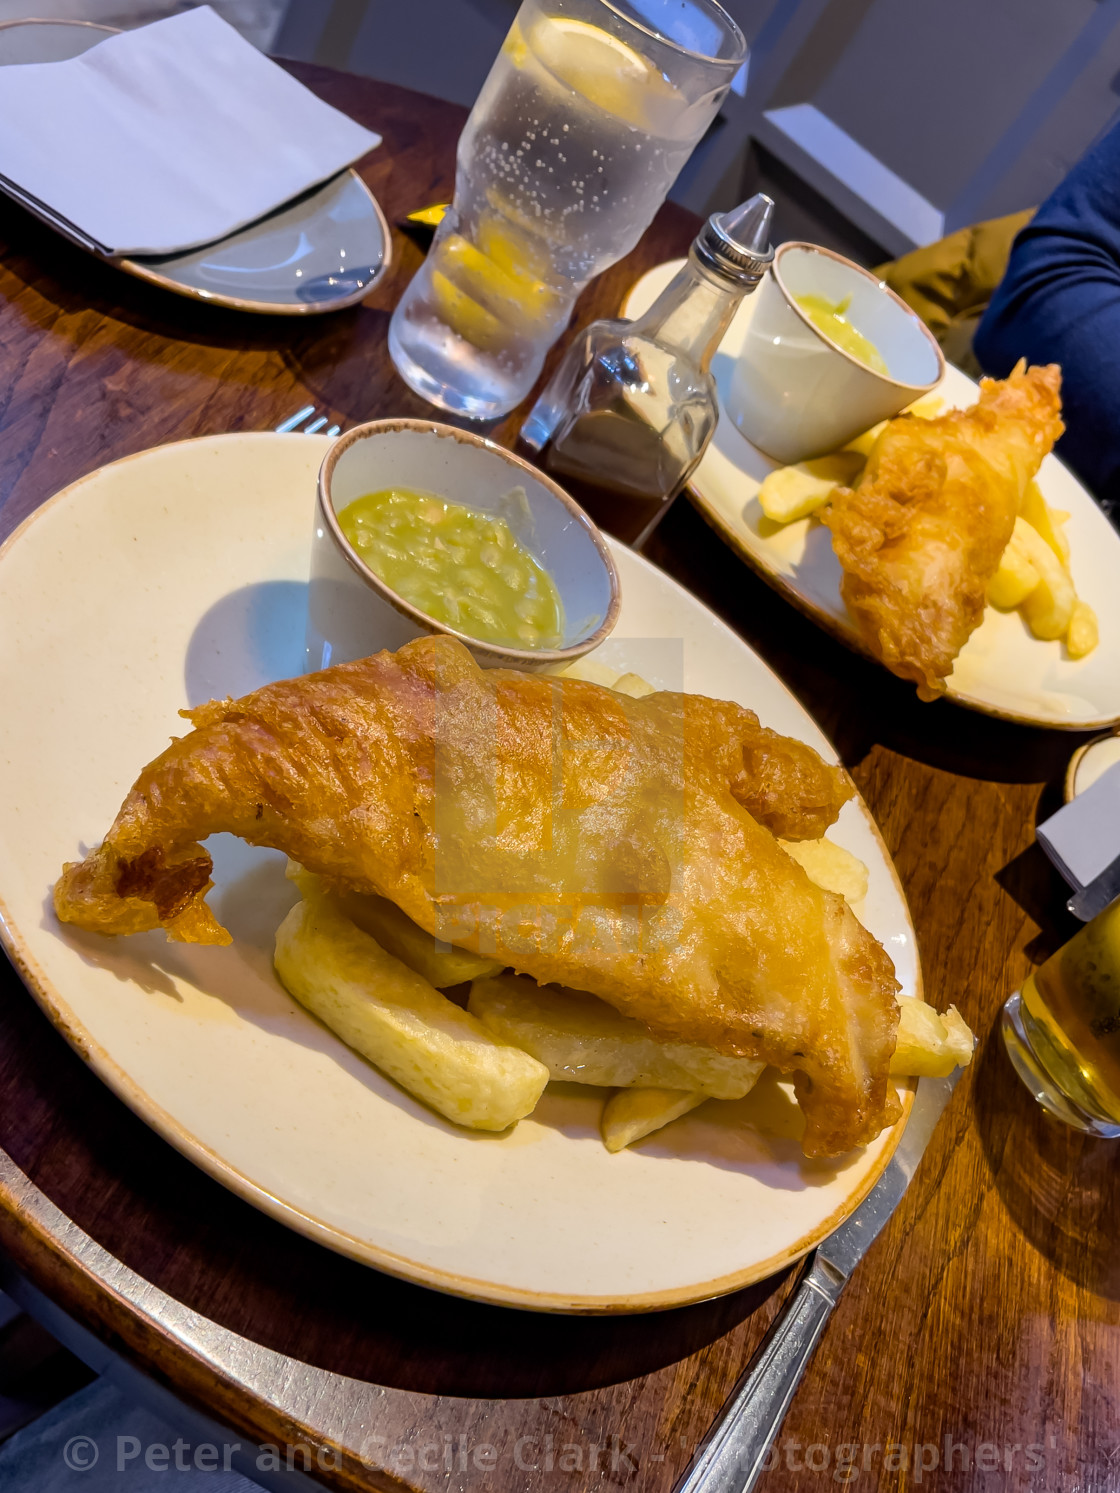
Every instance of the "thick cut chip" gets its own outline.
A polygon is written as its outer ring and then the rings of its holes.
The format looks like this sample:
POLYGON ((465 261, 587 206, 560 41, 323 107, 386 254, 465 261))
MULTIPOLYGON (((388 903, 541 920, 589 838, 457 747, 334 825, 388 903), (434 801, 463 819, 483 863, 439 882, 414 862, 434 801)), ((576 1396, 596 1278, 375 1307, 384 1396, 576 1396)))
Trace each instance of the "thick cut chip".
POLYGON ((388 952, 429 981, 438 990, 497 973, 505 966, 499 961, 439 943, 432 934, 421 928, 388 899, 339 889, 335 894, 339 909, 361 929, 373 937, 388 952))
POLYGON ((634 672, 628 672, 618 676, 611 687, 617 692, 633 698, 640 699, 657 692, 656 687, 634 672))
POLYGON ((1012 535, 1001 558, 999 567, 988 588, 988 601, 1002 610, 1010 610, 1020 605, 1037 586, 1040 579, 1039 572, 1030 558, 1032 542, 1025 537, 1025 530, 1030 527, 1022 518, 1017 518, 1012 535))
POLYGON ((1054 550, 1030 523, 1022 518, 1016 518, 1015 535, 1020 539, 1023 549, 1039 577, 1038 583, 1022 601, 1022 613, 1034 635, 1040 639, 1053 640, 1064 636, 1069 626, 1077 599, 1071 577, 1054 550))
POLYGON ((311 893, 289 911, 276 934, 275 968, 287 991, 347 1044, 421 1101, 456 1123, 473 1129, 502 1131, 533 1111, 548 1081, 548 1070, 523 1050, 503 1042, 354 925, 327 897, 311 893))
POLYGON ((601 1119, 601 1132, 607 1151, 616 1153, 662 1128, 707 1101, 708 1095, 663 1088, 622 1088, 606 1101, 601 1119))
POLYGON ((816 886, 841 896, 849 903, 859 902, 867 895, 869 881, 868 867, 852 853, 826 837, 817 840, 785 841, 780 842, 787 853, 801 865, 816 886))
POLYGON ((1099 642, 1099 626, 1095 610, 1082 600, 1077 600, 1071 616, 1066 638, 1066 648, 1071 659, 1078 659, 1086 656, 1096 648, 1099 642))
POLYGON ((1063 526, 1069 517, 1068 512, 1052 508, 1046 503, 1036 480, 1027 485, 1020 514, 1042 537, 1051 548, 1064 567, 1068 570, 1070 562, 1070 545, 1063 526))
POLYGON ((906 997, 899 1000, 900 1015, 897 1042, 890 1069, 893 1076, 946 1076, 959 1066, 967 1066, 972 1060, 975 1038, 954 1005, 941 1015, 931 1006, 918 998, 906 997))
POLYGON ((786 524, 809 515, 828 504, 837 486, 848 486, 856 480, 864 465, 864 457, 857 452, 843 451, 774 470, 763 480, 758 493, 758 500, 765 516, 773 522, 786 524))
POLYGON ((735 1099, 743 1097, 753 1085, 765 1064, 747 1059, 724 1056, 705 1046, 678 1042, 660 1037, 592 995, 551 986, 541 987, 523 977, 504 975, 473 982, 468 1008, 494 1036, 521 1048, 546 1065, 553 1079, 606 1087, 656 1087, 692 1090, 714 1098, 735 1099))

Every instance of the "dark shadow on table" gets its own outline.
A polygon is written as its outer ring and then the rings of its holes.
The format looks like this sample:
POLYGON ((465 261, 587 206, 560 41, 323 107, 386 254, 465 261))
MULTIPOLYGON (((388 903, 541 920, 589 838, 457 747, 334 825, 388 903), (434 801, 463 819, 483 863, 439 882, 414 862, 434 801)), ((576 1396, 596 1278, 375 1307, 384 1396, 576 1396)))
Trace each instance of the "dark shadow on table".
MULTIPOLYGON (((1038 926, 1039 931, 1026 947, 1025 952, 1034 964, 1042 963, 1083 925, 1066 909, 1072 891, 1035 840, 997 872, 995 878, 999 885, 1038 926)), ((1048 818, 1048 810, 1040 808, 1038 820, 1048 818)))
POLYGON ((1038 1104, 1015 1073, 1004 1048, 997 1017, 974 1058, 975 1077, 970 1089, 977 1128, 992 1179, 1013 1222, 1048 1261, 1082 1290, 1115 1301, 1120 1299, 1120 1155, 1117 1142, 1085 1136, 1053 1118, 1038 1104))
MULTIPOLYGON (((994 875, 997 883, 1038 927, 1039 931, 1026 946, 1025 952, 1034 965, 1039 964, 1070 938, 1083 925, 1066 909, 1071 889, 1035 839, 994 875)), ((1063 801, 1063 775, 1046 784, 1041 794, 1035 812, 1033 829, 1061 808, 1063 801)))

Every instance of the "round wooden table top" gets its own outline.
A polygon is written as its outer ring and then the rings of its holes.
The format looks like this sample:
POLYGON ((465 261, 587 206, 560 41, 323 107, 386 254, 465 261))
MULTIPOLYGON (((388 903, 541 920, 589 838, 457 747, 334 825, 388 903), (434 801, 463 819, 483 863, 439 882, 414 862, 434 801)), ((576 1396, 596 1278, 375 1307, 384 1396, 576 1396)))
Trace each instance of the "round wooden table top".
MULTIPOLYGON (((911 902, 931 1002, 959 1005, 980 1043, 904 1202, 846 1289, 785 1423, 763 1489, 816 1489, 828 1481, 881 1485, 1115 1490, 1120 1476, 1120 1152, 1048 1121, 1013 1074, 998 1038, 998 1009, 1029 968, 1066 936, 1063 889, 1033 842, 1036 818, 1057 804, 1062 771, 1079 738, 1018 727, 916 699, 913 689, 837 645, 748 572, 683 500, 671 512, 647 552, 719 613, 784 677, 832 738, 878 820, 911 902)), ((604 1481, 661 1493, 671 1488, 790 1288, 787 1275, 714 1302, 664 1314, 612 1319, 539 1316, 446 1298, 377 1274, 287 1231, 212 1182, 145 1127, 87 1070, 6 966, 0 998, 0 1248, 57 1304, 142 1369, 252 1442, 310 1447, 316 1477, 336 1488, 583 1489, 604 1481)), ((122 455, 197 434, 270 427, 304 404, 319 404, 341 423, 432 412, 397 379, 385 350, 388 318, 421 253, 395 229, 393 268, 361 307, 300 320, 245 316, 173 297, 84 256, 4 200, 0 208, 0 537, 61 486, 122 455)), ((385 137, 361 168, 391 220, 450 195, 462 109, 383 84, 292 64, 314 90, 385 137)), ((614 313, 637 275, 686 249, 696 220, 667 206, 633 254, 589 287, 576 320, 614 313)), ((524 410, 498 425, 497 438, 511 442, 524 410)))

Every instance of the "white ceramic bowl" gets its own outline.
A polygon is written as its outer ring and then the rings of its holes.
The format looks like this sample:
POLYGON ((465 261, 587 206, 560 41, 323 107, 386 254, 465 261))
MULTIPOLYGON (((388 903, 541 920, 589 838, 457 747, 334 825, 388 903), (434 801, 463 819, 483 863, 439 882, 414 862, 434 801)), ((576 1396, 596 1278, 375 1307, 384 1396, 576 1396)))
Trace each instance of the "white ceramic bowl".
POLYGON ((1067 803, 1091 787, 1103 774, 1120 761, 1120 727, 1094 738, 1080 747, 1073 755, 1068 765, 1064 783, 1064 798, 1067 803))
POLYGON ((727 400, 728 414, 747 439, 778 462, 791 463, 832 452, 880 421, 891 417, 938 384, 944 373, 944 359, 935 338, 918 316, 873 274, 829 250, 805 243, 789 242, 778 247, 773 266, 757 292, 757 302, 727 400), (846 315, 852 325, 875 345, 888 368, 889 377, 875 372, 817 329, 793 299, 808 294, 820 295, 833 305, 851 297, 846 315))
POLYGON ((483 437, 435 422, 393 418, 359 426, 346 433, 331 447, 320 469, 311 563, 305 668, 309 671, 396 648, 419 636, 436 633, 458 637, 482 665, 538 670, 562 665, 596 648, 614 628, 620 604, 617 572, 603 536, 579 506, 559 486, 528 463, 483 437), (565 633, 559 649, 522 649, 485 644, 438 621, 403 599, 366 566, 342 534, 336 514, 361 495, 397 486, 428 492, 483 512, 498 511, 502 498, 517 486, 525 490, 529 510, 524 520, 505 514, 517 538, 550 574, 559 591, 565 614, 565 633))

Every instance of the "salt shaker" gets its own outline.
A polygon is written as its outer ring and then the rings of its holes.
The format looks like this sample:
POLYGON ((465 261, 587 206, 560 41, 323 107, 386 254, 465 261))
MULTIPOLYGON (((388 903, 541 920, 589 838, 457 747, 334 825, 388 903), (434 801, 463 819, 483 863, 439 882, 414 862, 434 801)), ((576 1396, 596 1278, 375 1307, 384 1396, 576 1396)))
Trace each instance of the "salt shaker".
POLYGON ((636 546, 644 541, 698 464, 717 426, 719 401, 710 363, 742 299, 757 287, 773 257, 769 234, 774 203, 759 193, 732 211, 711 216, 690 248, 687 262, 644 315, 631 322, 613 319, 594 322, 574 342, 521 428, 521 440, 543 468, 557 477, 603 529, 636 546))

